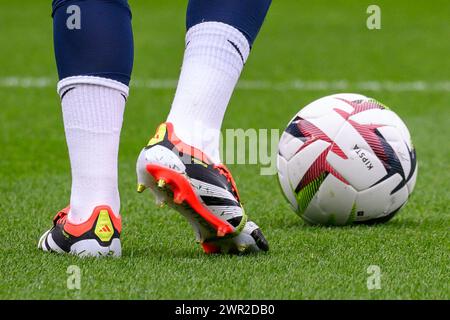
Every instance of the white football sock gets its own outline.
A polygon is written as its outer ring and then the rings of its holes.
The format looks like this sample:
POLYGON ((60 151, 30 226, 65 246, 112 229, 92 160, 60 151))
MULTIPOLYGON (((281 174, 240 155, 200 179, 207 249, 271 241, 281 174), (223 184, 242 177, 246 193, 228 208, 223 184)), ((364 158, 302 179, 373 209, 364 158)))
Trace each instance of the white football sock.
POLYGON ((71 223, 79 224, 87 220, 96 206, 101 205, 109 205, 118 217, 120 208, 117 167, 119 143, 126 97, 128 93, 128 87, 116 81, 95 77, 80 76, 63 79, 58 84, 58 91, 62 98, 62 106, 64 125, 70 160, 72 176, 72 183, 69 214, 68 218, 71 223))
POLYGON ((174 100, 167 121, 173 123, 176 135, 184 142, 201 150, 215 162, 220 163, 219 145, 220 141, 220 131, 224 114, 232 94, 250 50, 248 41, 240 31, 229 25, 217 22, 204 22, 191 27, 186 34, 186 46, 182 68, 174 100))

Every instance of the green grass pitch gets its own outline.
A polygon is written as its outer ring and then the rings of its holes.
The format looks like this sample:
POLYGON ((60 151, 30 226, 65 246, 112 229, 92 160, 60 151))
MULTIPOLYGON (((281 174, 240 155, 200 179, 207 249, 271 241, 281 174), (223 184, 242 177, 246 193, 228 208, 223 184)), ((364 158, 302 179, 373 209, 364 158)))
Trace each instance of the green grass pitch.
MULTIPOLYGON (((368 1, 322 1, 275 0, 241 78, 245 81, 265 81, 279 85, 296 79, 322 82, 347 80, 345 91, 357 91, 380 100, 397 112, 407 123, 417 150, 419 171, 416 189, 406 207, 389 224, 370 227, 311 227, 306 225, 290 210, 277 185, 276 176, 260 176, 258 165, 231 165, 248 213, 262 228, 271 244, 270 252, 256 256, 206 256, 195 243, 192 231, 185 220, 176 212, 155 207, 148 194, 138 195, 135 191, 135 160, 141 148, 167 114, 174 92, 173 86, 158 88, 132 87, 125 117, 120 150, 120 186, 124 227, 122 259, 97 260, 45 254, 36 249, 38 237, 49 226, 56 211, 67 205, 70 189, 70 172, 58 96, 55 91, 57 78, 53 54, 50 1, 1 1, 0 9, 0 298, 7 299, 167 299, 348 299, 421 299, 450 298, 449 281, 450 222, 449 189, 450 173, 449 42, 450 26, 448 22, 450 7, 448 1, 376 1, 382 10, 381 30, 367 30, 366 25, 368 1), (369 87, 363 91, 356 84, 367 81, 420 82, 415 88, 396 89, 369 87), (376 264, 382 269, 381 290, 367 290, 367 267, 376 264), (67 290, 67 267, 78 265, 82 271, 81 290, 67 290), (51 79, 26 88, 26 79, 51 79), (11 78, 23 80, 15 84, 11 78)), ((185 1, 132 1, 135 50, 134 79, 177 79, 184 47, 185 1)), ((287 122, 300 107, 317 98, 339 91, 334 89, 278 87, 239 88, 233 95, 224 123, 224 128, 284 128, 287 122)))

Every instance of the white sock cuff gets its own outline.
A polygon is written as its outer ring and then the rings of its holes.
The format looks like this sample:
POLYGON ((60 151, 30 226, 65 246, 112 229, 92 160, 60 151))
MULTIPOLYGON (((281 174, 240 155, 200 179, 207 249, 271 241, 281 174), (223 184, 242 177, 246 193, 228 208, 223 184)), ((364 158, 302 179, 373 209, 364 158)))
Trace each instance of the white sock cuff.
POLYGON ((120 91, 127 99, 129 92, 129 87, 122 83, 111 79, 93 76, 72 76, 63 79, 58 82, 57 87, 57 91, 60 96, 64 93, 65 89, 69 86, 81 84, 88 84, 97 85, 114 89, 120 91))
POLYGON ((227 24, 219 22, 203 22, 191 27, 186 34, 186 44, 185 59, 194 59, 200 57, 203 63, 213 63, 217 66, 218 61, 223 61, 225 70, 233 67, 237 71, 239 75, 250 53, 250 46, 245 36, 237 29, 227 24))

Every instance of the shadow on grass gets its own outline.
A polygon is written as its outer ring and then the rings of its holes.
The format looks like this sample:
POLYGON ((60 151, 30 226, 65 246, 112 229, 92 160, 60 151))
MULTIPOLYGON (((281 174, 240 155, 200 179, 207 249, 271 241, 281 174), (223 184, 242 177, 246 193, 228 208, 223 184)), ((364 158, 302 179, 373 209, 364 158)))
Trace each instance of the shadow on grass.
POLYGON ((311 224, 299 218, 295 220, 293 219, 279 219, 275 221, 270 224, 270 228, 275 229, 280 229, 293 230, 293 229, 306 231, 323 230, 361 230, 378 229, 382 228, 387 229, 416 229, 422 226, 427 225, 435 225, 440 222, 433 222, 415 219, 407 217, 408 218, 403 217, 399 218, 395 216, 393 219, 383 223, 363 224, 365 223, 356 224, 352 224, 343 226, 331 225, 319 225, 311 224))
POLYGON ((169 247, 168 244, 162 244, 158 246, 154 245, 150 247, 129 248, 125 247, 123 248, 122 257, 127 258, 132 258, 136 257, 141 258, 149 258, 163 260, 168 259, 195 260, 202 261, 206 260, 211 261, 221 261, 231 259, 240 259, 253 258, 259 256, 265 256, 269 253, 264 252, 243 254, 205 254, 200 245, 193 243, 195 244, 184 245, 173 247, 169 247))

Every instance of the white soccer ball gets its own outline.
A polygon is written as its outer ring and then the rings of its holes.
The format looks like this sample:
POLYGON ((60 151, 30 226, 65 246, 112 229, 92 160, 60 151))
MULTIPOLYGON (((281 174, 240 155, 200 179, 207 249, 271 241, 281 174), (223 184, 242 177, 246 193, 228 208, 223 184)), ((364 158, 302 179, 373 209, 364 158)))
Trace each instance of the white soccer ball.
POLYGON ((295 212, 307 222, 315 224, 325 224, 344 225, 354 223, 368 223, 385 222, 392 218, 407 201, 414 188, 417 176, 417 163, 415 151, 411 141, 410 134, 404 122, 391 110, 374 99, 358 94, 337 94, 321 98, 309 104, 298 112, 288 125, 279 142, 277 164, 279 181, 284 194, 295 212))

